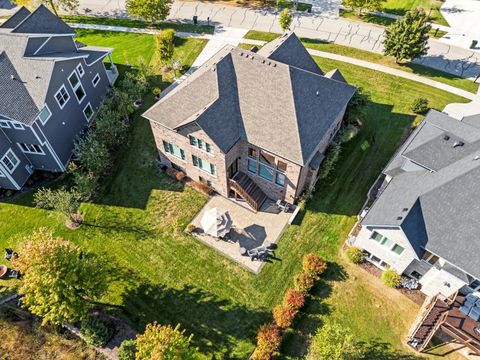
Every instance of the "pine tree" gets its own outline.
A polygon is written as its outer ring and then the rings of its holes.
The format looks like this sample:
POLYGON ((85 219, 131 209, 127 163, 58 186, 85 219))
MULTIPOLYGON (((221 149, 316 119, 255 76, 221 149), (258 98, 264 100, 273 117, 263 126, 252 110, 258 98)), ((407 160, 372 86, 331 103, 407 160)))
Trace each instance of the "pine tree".
POLYGON ((397 63, 405 59, 411 60, 426 54, 428 49, 427 42, 429 37, 428 34, 431 29, 431 26, 428 22, 428 17, 423 10, 417 8, 416 10, 408 12, 403 18, 398 20, 387 28, 385 32, 384 49, 384 54, 393 56, 395 58, 395 62, 397 63))

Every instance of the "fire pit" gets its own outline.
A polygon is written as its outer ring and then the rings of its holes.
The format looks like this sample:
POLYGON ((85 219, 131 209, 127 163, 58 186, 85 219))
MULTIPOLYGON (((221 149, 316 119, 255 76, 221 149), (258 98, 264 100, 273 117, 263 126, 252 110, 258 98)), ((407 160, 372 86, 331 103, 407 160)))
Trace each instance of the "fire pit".
POLYGON ((0 265, 0 278, 4 277, 6 274, 8 270, 7 266, 3 265, 0 265))

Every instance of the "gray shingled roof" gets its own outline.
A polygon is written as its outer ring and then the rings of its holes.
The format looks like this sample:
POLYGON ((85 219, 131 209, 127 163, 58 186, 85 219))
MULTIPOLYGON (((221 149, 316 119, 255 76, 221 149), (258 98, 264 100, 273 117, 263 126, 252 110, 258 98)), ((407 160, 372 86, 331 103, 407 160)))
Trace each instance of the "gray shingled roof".
POLYGON ((16 27, 18 25, 27 17, 32 13, 27 9, 25 7, 21 7, 20 9, 7 20, 2 24, 1 23, 0 28, 8 29, 12 29, 16 27))
POLYGON ((35 34, 62 34, 66 35, 70 34, 74 35, 74 31, 63 21, 47 9, 44 5, 41 5, 12 30, 12 33, 35 34))
POLYGON ((168 128, 174 129, 194 121, 201 127, 225 153, 239 140, 242 139, 301 165, 308 163, 313 156, 317 146, 333 122, 342 111, 355 92, 354 87, 299 68, 273 61, 257 54, 230 46, 226 46, 192 75, 173 90, 163 95, 162 99, 144 114, 146 118, 164 125, 168 128))
POLYGON ((336 69, 334 69, 324 75, 325 77, 336 80, 342 82, 346 82, 346 81, 342 74, 341 74, 340 70, 336 69))
POLYGON ((278 38, 268 43, 260 49, 258 50, 257 54, 273 60, 311 72, 318 74, 324 74, 305 48, 294 32, 287 32, 278 38))
POLYGON ((480 253, 480 241, 478 237, 480 212, 480 130, 445 114, 431 110, 416 131, 412 134, 384 171, 393 177, 382 193, 377 199, 363 220, 362 225, 376 225, 401 226, 419 257, 425 248, 440 256, 474 276, 480 277, 480 266, 478 260, 480 253), (453 142, 461 140, 465 143, 462 147, 453 147, 453 142), (412 160, 419 164, 411 164, 412 160))

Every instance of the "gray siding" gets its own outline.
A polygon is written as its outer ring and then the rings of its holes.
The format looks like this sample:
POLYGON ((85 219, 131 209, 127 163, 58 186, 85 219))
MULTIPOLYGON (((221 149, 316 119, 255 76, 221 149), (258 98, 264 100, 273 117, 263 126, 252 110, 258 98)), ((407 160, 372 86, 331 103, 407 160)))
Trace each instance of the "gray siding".
POLYGON ((41 37, 39 38, 30 38, 28 41, 25 52, 25 55, 33 55, 38 48, 49 38, 47 37, 41 37))
POLYGON ((21 188, 26 181, 30 175, 25 166, 31 163, 29 161, 26 157, 15 144, 13 144, 7 136, 0 130, 0 158, 1 160, 10 148, 19 160, 20 162, 13 172, 11 173, 7 170, 3 164, 0 165, 2 168, 2 172, 8 175, 7 177, 0 177, 0 186, 9 189, 16 189, 16 187, 8 178, 9 175, 21 188))
POLYGON ((62 164, 66 165, 70 159, 73 149, 73 141, 77 135, 81 133, 86 127, 88 123, 83 114, 85 106, 90 103, 95 113, 96 113, 105 95, 109 83, 103 62, 99 61, 88 67, 83 59, 72 60, 57 62, 52 77, 47 95, 46 102, 52 114, 51 118, 43 125, 37 121, 38 125, 56 153, 62 164), (69 82, 68 78, 80 62, 82 64, 85 74, 80 79, 86 96, 79 105, 79 103, 69 82), (70 98, 62 110, 54 97, 63 84, 64 85, 70 97, 70 98), (100 75, 100 81, 95 88, 92 81, 97 73, 100 75))
POLYGON ((78 51, 73 40, 71 36, 66 37, 52 37, 42 48, 37 55, 53 53, 54 52, 73 52, 78 51))

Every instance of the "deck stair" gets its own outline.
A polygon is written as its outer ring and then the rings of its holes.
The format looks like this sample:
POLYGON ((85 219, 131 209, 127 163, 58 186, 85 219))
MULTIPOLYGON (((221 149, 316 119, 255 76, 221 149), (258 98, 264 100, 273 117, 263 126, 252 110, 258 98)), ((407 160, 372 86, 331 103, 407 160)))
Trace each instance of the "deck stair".
POLYGON ((239 171, 229 181, 230 187, 237 193, 257 212, 267 198, 266 194, 259 187, 249 176, 244 173, 239 171))
POLYGON ((420 352, 424 350, 428 345, 431 339, 443 323, 445 318, 445 314, 448 314, 449 306, 436 295, 431 301, 425 309, 426 309, 418 320, 408 339, 408 344, 417 351, 420 352))

